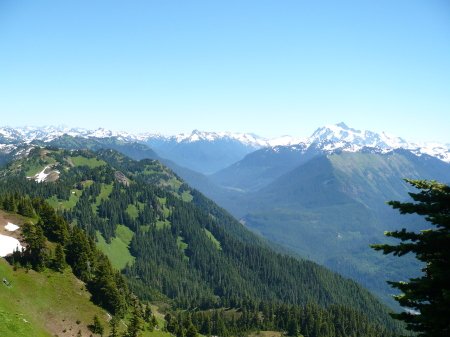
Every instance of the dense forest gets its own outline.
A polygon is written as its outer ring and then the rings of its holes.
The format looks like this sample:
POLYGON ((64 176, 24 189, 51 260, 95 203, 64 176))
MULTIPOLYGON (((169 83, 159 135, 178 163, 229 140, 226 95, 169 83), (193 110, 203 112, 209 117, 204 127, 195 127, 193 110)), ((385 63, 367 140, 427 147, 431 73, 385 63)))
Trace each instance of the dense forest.
POLYGON ((33 248, 14 256, 15 261, 39 269, 45 265, 61 266, 64 259, 73 269, 75 274, 91 288, 94 300, 113 313, 120 314, 124 311, 127 285, 142 301, 166 301, 175 311, 166 317, 168 331, 180 335, 187 333, 191 324, 183 323, 188 312, 196 330, 207 335, 237 335, 257 330, 270 329, 308 336, 388 336, 400 331, 400 325, 389 318, 387 308, 356 282, 342 277, 312 262, 289 257, 270 249, 265 242, 247 230, 217 207, 207 207, 212 203, 181 181, 175 174, 159 163, 151 160, 133 161, 114 151, 68 151, 52 148, 34 149, 27 158, 4 166, 0 187, 1 205, 5 210, 39 218, 35 226, 24 227, 24 234, 37 239, 30 240, 38 245, 45 238, 56 243, 55 256, 50 263, 46 263, 46 257, 33 254, 42 250, 33 248), (131 258, 121 266, 122 274, 114 271, 107 257, 97 247, 102 239, 108 248, 124 233, 128 234, 128 245, 121 253, 131 258), (54 181, 38 183, 29 177, 46 167, 58 176, 54 181), (116 161, 117 168, 107 164, 116 161))

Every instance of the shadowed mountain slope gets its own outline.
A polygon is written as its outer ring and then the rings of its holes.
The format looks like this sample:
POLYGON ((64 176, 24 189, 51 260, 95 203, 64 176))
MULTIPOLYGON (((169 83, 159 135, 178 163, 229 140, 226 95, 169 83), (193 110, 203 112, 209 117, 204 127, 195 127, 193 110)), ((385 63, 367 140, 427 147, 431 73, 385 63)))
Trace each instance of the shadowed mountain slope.
POLYGON ((257 193, 248 196, 248 212, 243 218, 246 225, 262 235, 280 243, 320 263, 357 280, 387 301, 392 290, 385 284, 385 280, 402 279, 413 276, 420 272, 419 265, 412 257, 401 260, 379 254, 370 249, 368 245, 388 240, 383 235, 384 231, 405 228, 418 231, 425 225, 422 218, 405 215, 400 215, 385 204, 387 200, 408 200, 410 188, 402 179, 437 179, 445 182, 450 180, 450 165, 430 156, 418 157, 405 150, 396 150, 388 154, 358 153, 345 152, 319 156, 283 175, 257 193))

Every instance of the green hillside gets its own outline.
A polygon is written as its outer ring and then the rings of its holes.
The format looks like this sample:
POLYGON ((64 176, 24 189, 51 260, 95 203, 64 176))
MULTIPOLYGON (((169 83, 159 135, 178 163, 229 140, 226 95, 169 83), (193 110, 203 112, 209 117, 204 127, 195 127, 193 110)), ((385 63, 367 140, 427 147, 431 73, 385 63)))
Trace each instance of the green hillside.
POLYGON ((110 255, 113 265, 120 266, 126 265, 123 271, 132 289, 143 300, 159 300, 174 299, 185 308, 206 307, 211 303, 216 306, 218 302, 247 298, 302 306, 312 302, 324 308, 333 305, 346 305, 367 315, 372 323, 396 327, 387 314, 388 310, 367 291, 355 282, 344 278, 310 261, 294 259, 280 254, 264 246, 264 241, 252 234, 230 216, 225 217, 189 188, 166 168, 155 162, 146 160, 137 162, 113 154, 114 161, 121 161, 120 171, 109 165, 86 165, 76 166, 72 158, 83 157, 90 162, 113 162, 103 153, 99 156, 89 151, 67 151, 48 148, 35 151, 27 158, 9 165, 4 174, 0 189, 5 192, 16 191, 24 195, 52 200, 58 210, 72 225, 84 230, 93 237, 97 237, 99 245, 107 255, 109 249, 117 246, 117 238, 121 241, 120 248, 125 254, 110 255), (52 158, 59 169, 60 175, 56 181, 38 184, 20 174, 20 168, 27 162, 35 162, 39 157, 52 158), (183 196, 188 191, 193 198, 191 202, 183 201, 183 196), (143 180, 146 176, 156 179, 154 185, 143 180), (133 258, 125 262, 126 248, 133 258), (231 234, 224 227, 230 228, 231 234))
POLYGON ((264 238, 256 236, 249 231, 224 209, 220 207, 197 190, 187 184, 176 174, 158 161, 147 159, 143 159, 139 161, 133 160, 121 153, 110 149, 100 149, 96 153, 100 158, 118 170, 135 180, 141 180, 157 186, 178 196, 184 201, 188 201, 214 217, 220 224, 224 228, 237 239, 246 242, 255 244, 268 249, 273 249, 279 252, 289 254, 295 257, 301 257, 294 252, 287 249, 283 246, 270 241, 264 238))
MULTIPOLYGON (((304 153, 301 151, 294 151, 288 147, 284 146, 271 148, 270 147, 261 149, 248 154, 245 158, 211 175, 210 179, 218 185, 228 188, 243 191, 257 191, 271 183, 277 178, 298 166, 308 161, 316 155, 313 146, 304 153)), ((301 144, 297 147, 304 147, 301 144)))
POLYGON ((418 217, 400 215, 385 204, 386 200, 407 200, 409 187, 402 179, 437 179, 447 182, 450 178, 449 165, 434 158, 423 158, 415 156, 406 151, 395 151, 391 154, 353 153, 349 152, 317 157, 282 176, 249 200, 249 210, 244 219, 246 225, 257 232, 282 244, 315 261, 356 280, 371 290, 386 302, 395 305, 391 296, 392 290, 384 280, 405 280, 420 273, 420 267, 412 257, 408 256, 401 260, 379 254, 370 249, 368 245, 384 241, 384 231, 406 227, 415 230, 422 229, 423 221, 418 217))
POLYGON ((14 270, 5 260, 0 258, 0 276, 11 285, 0 284, 0 331, 0 335, 4 337, 55 336, 75 336, 80 329, 86 337, 91 333, 87 326, 93 323, 94 314, 101 317, 103 324, 107 325, 107 313, 89 301, 90 295, 85 289, 82 282, 77 279, 68 270, 64 273, 59 273, 49 270, 45 272, 38 273, 33 270, 27 271, 23 269, 14 270), (76 324, 79 319, 80 323, 76 324))
MULTIPOLYGON (((24 253, 17 252, 12 255, 0 259, 0 337, 25 337, 34 336, 38 337, 63 336, 99 336, 93 329, 96 316, 106 335, 110 332, 111 309, 107 311, 99 306, 105 304, 104 300, 100 301, 96 300, 95 281, 90 280, 82 281, 83 276, 77 278, 72 272, 78 269, 77 265, 57 264, 58 259, 57 246, 59 242, 51 241, 42 234, 38 234, 42 224, 45 233, 50 236, 60 230, 53 231, 49 229, 50 221, 44 221, 48 215, 57 215, 50 209, 47 215, 40 211, 42 216, 30 218, 1 210, 8 207, 12 204, 10 198, 0 196, 0 232, 4 235, 12 235, 20 239, 27 247, 24 253), (12 232, 6 231, 3 227, 10 222, 15 224, 20 228, 12 232), (38 261, 34 258, 39 255, 38 261), (31 224, 37 220, 36 225, 31 224)), ((130 324, 132 310, 129 306, 120 316, 125 324, 130 324)), ((160 337, 169 335, 160 331, 142 331, 142 336, 149 336, 160 337)), ((66 247, 79 251, 81 247, 74 245, 74 238, 66 247)), ((91 259, 92 268, 104 268, 91 259)), ((28 199, 21 199, 24 204, 31 206, 32 202, 28 199)), ((100 281, 103 287, 108 287, 107 282, 105 278, 100 281)), ((121 324, 118 329, 121 333, 125 331, 125 325, 121 324)), ((66 262, 70 264, 70 255, 68 250, 66 262)), ((21 207, 21 213, 27 212, 32 208, 28 207, 28 211, 21 207)), ((158 324, 163 327, 162 319, 157 319, 158 324)), ((34 211, 38 211, 38 207, 33 207, 34 211)), ((110 277, 105 273, 103 277, 110 277)))

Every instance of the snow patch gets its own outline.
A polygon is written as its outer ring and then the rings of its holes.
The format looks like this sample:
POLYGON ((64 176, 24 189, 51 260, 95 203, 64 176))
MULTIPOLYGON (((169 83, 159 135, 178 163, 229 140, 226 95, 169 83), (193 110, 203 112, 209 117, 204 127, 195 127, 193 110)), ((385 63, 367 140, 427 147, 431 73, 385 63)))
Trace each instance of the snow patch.
POLYGON ((22 245, 21 247, 19 240, 16 239, 12 237, 3 235, 0 234, 0 256, 3 257, 14 252, 17 249, 21 250, 22 245))
MULTIPOLYGON (((40 172, 34 176, 36 182, 40 183, 46 181, 46 179, 51 173, 55 173, 59 174, 61 173, 57 170, 53 171, 48 171, 50 172, 46 173, 46 170, 49 170, 52 166, 53 165, 48 165, 50 166, 47 166, 40 172)), ((30 179, 34 177, 26 177, 30 179)))
POLYGON ((12 223, 8 222, 9 223, 5 226, 5 230, 6 229, 9 231, 14 231, 20 228, 19 227, 19 226, 16 225, 12 223))

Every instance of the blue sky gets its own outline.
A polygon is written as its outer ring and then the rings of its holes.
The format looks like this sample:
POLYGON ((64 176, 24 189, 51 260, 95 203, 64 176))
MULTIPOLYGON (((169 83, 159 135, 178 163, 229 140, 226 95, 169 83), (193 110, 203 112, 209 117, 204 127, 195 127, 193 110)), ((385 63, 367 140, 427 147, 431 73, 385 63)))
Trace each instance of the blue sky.
POLYGON ((100 127, 134 133, 155 132, 173 134, 197 130, 210 131, 252 132, 268 138, 284 135, 307 137, 320 126, 342 122, 356 129, 389 132, 410 140, 450 142, 450 3, 446 1, 283 1, 82 1, 11 1, 0 1, 0 126, 49 125, 63 124, 93 129, 100 127))

